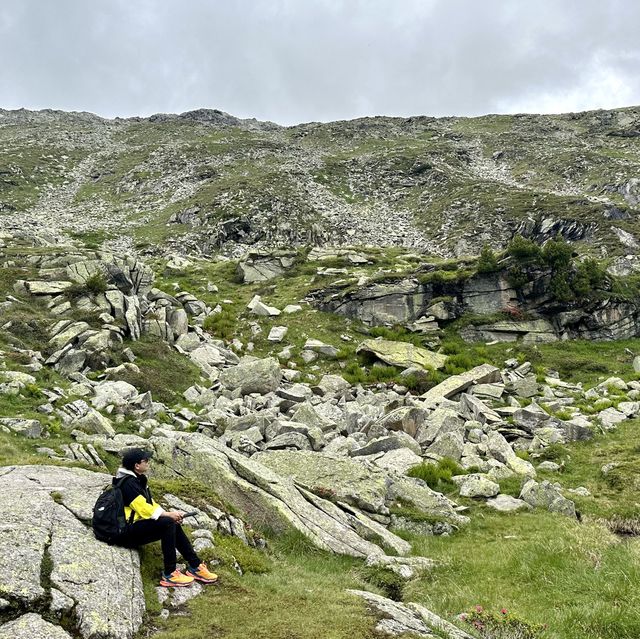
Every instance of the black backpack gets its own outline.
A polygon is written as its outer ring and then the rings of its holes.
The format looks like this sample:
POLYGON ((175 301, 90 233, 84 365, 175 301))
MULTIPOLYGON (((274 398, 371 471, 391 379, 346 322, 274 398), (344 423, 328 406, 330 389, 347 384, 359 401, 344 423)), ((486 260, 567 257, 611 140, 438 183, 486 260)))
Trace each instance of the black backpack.
POLYGON ((135 512, 132 512, 128 522, 125 517, 123 496, 121 488, 124 483, 130 477, 123 477, 110 486, 98 497, 93 509, 92 528, 97 539, 108 543, 112 543, 116 537, 123 533, 127 525, 132 523, 135 512))

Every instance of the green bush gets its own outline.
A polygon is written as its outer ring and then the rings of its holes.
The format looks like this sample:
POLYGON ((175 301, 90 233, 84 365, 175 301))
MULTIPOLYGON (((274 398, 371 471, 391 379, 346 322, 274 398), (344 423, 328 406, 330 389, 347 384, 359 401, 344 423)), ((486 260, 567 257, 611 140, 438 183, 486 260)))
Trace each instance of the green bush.
POLYGON ((594 293, 603 286, 607 278, 607 274, 604 268, 594 259, 588 258, 578 264, 576 270, 572 285, 575 294, 579 299, 583 299, 593 297, 594 293))
POLYGON ((405 584, 404 579, 389 569, 377 566, 366 566, 361 569, 361 574, 363 579, 376 587, 381 589, 386 597, 395 601, 402 601, 403 590, 405 584))
POLYGON ((107 282, 104 276, 100 273, 96 273, 90 277, 83 283, 74 283, 64 291, 65 296, 71 301, 75 300, 81 297, 93 295, 97 295, 105 293, 107 289, 107 282))
POLYGON ((93 295, 97 295, 105 293, 107 289, 107 282, 104 276, 100 273, 96 273, 90 277, 85 281, 85 286, 87 291, 93 295))
POLYGON ((363 369, 357 361, 352 361, 344 368, 342 374, 346 381, 353 385, 365 383, 367 380, 367 374, 365 369, 363 369))
POLYGON ((518 234, 510 242, 506 250, 507 254, 519 262, 528 264, 537 263, 540 261, 541 255, 541 249, 537 243, 518 234))
POLYGON ((517 265, 510 268, 507 273, 507 279, 509 283, 512 287, 516 289, 520 289, 528 283, 529 279, 527 275, 521 266, 517 265))
POLYGON ((477 273, 492 273, 498 271, 499 269, 497 257, 494 251, 486 244, 482 248, 477 264, 477 273))
POLYGON ((573 251, 571 246, 561 235, 557 235, 554 239, 547 241, 544 246, 541 253, 544 263, 554 271, 566 270, 571 263, 573 251))
POLYGON ((574 293, 571 285, 569 281, 569 274, 567 270, 563 270, 556 272, 552 275, 550 283, 550 291, 554 298, 556 300, 560 302, 568 302, 574 298, 574 293))

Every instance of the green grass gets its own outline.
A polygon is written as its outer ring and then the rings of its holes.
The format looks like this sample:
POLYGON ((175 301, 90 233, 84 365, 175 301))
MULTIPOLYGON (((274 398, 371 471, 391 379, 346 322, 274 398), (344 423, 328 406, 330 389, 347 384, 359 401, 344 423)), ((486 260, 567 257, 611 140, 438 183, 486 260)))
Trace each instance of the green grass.
POLYGON ((585 517, 605 520, 617 517, 631 518, 640 521, 640 501, 637 496, 640 485, 640 479, 637 472, 637 459, 640 452, 640 420, 629 420, 621 423, 614 431, 597 435, 593 441, 579 442, 564 446, 555 446, 550 454, 545 457, 557 462, 564 462, 562 475, 554 474, 549 477, 568 487, 584 486, 592 493, 593 497, 571 497, 585 517), (613 461, 619 464, 609 475, 605 476, 601 473, 602 466, 613 461))
POLYGON ((364 588, 366 583, 357 569, 360 563, 354 559, 332 555, 309 547, 308 543, 293 533, 272 542, 268 555, 269 572, 249 572, 240 577, 225 564, 218 569, 221 576, 220 584, 207 588, 203 594, 190 602, 188 624, 180 617, 170 618, 156 637, 160 639, 199 639, 203 637, 223 637, 227 639, 245 639, 250 636, 259 639, 316 639, 321 636, 330 639, 373 639, 374 618, 366 614, 363 602, 345 592, 349 588, 364 588))
POLYGON ((471 525, 453 537, 433 537, 414 540, 414 551, 444 563, 429 576, 409 583, 404 592, 405 600, 420 602, 448 619, 476 605, 495 611, 505 608, 531 623, 546 623, 550 627, 544 637, 568 639, 632 639, 640 634, 640 589, 639 545, 637 541, 619 541, 601 525, 593 523, 582 524, 561 516, 539 511, 514 515, 492 513, 487 510, 474 513, 471 525))
POLYGON ((119 378, 134 385, 140 393, 151 392, 154 400, 171 405, 180 401, 184 403, 182 393, 190 386, 201 381, 200 369, 188 359, 169 346, 166 342, 150 337, 144 337, 138 341, 127 343, 136 356, 136 365, 140 368, 140 373, 128 372, 122 374, 119 378))
POLYGON ((430 488, 443 492, 451 489, 454 485, 452 478, 453 475, 460 475, 468 473, 461 467, 453 459, 445 457, 435 463, 424 462, 410 469, 407 473, 408 476, 421 479, 426 482, 430 488))

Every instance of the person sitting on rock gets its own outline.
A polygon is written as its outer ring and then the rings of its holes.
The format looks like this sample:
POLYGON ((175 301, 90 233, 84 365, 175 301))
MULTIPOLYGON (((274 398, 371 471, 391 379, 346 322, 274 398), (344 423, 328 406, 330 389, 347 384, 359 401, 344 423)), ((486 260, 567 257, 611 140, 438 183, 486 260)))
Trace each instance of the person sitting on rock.
POLYGON ((113 543, 123 547, 134 548, 160 539, 164 563, 164 571, 159 584, 165 587, 180 587, 189 586, 196 580, 205 584, 214 583, 218 579, 217 575, 209 571, 205 564, 197 555, 181 526, 185 512, 179 511, 166 511, 154 501, 147 485, 148 479, 145 474, 149 469, 152 452, 139 448, 132 448, 123 453, 122 464, 113 480, 114 484, 123 477, 130 476, 131 479, 123 482, 121 488, 125 510, 125 517, 128 523, 124 532, 114 539, 113 543), (184 573, 176 569, 176 549, 188 563, 188 567, 184 573))

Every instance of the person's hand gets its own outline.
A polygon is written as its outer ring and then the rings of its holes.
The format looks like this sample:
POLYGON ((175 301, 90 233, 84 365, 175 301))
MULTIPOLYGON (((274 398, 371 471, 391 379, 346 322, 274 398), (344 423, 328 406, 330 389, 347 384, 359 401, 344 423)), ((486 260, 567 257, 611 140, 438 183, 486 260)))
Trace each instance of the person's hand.
POLYGON ((184 511, 165 511, 164 516, 171 518, 174 522, 178 523, 182 523, 184 515, 184 511))

